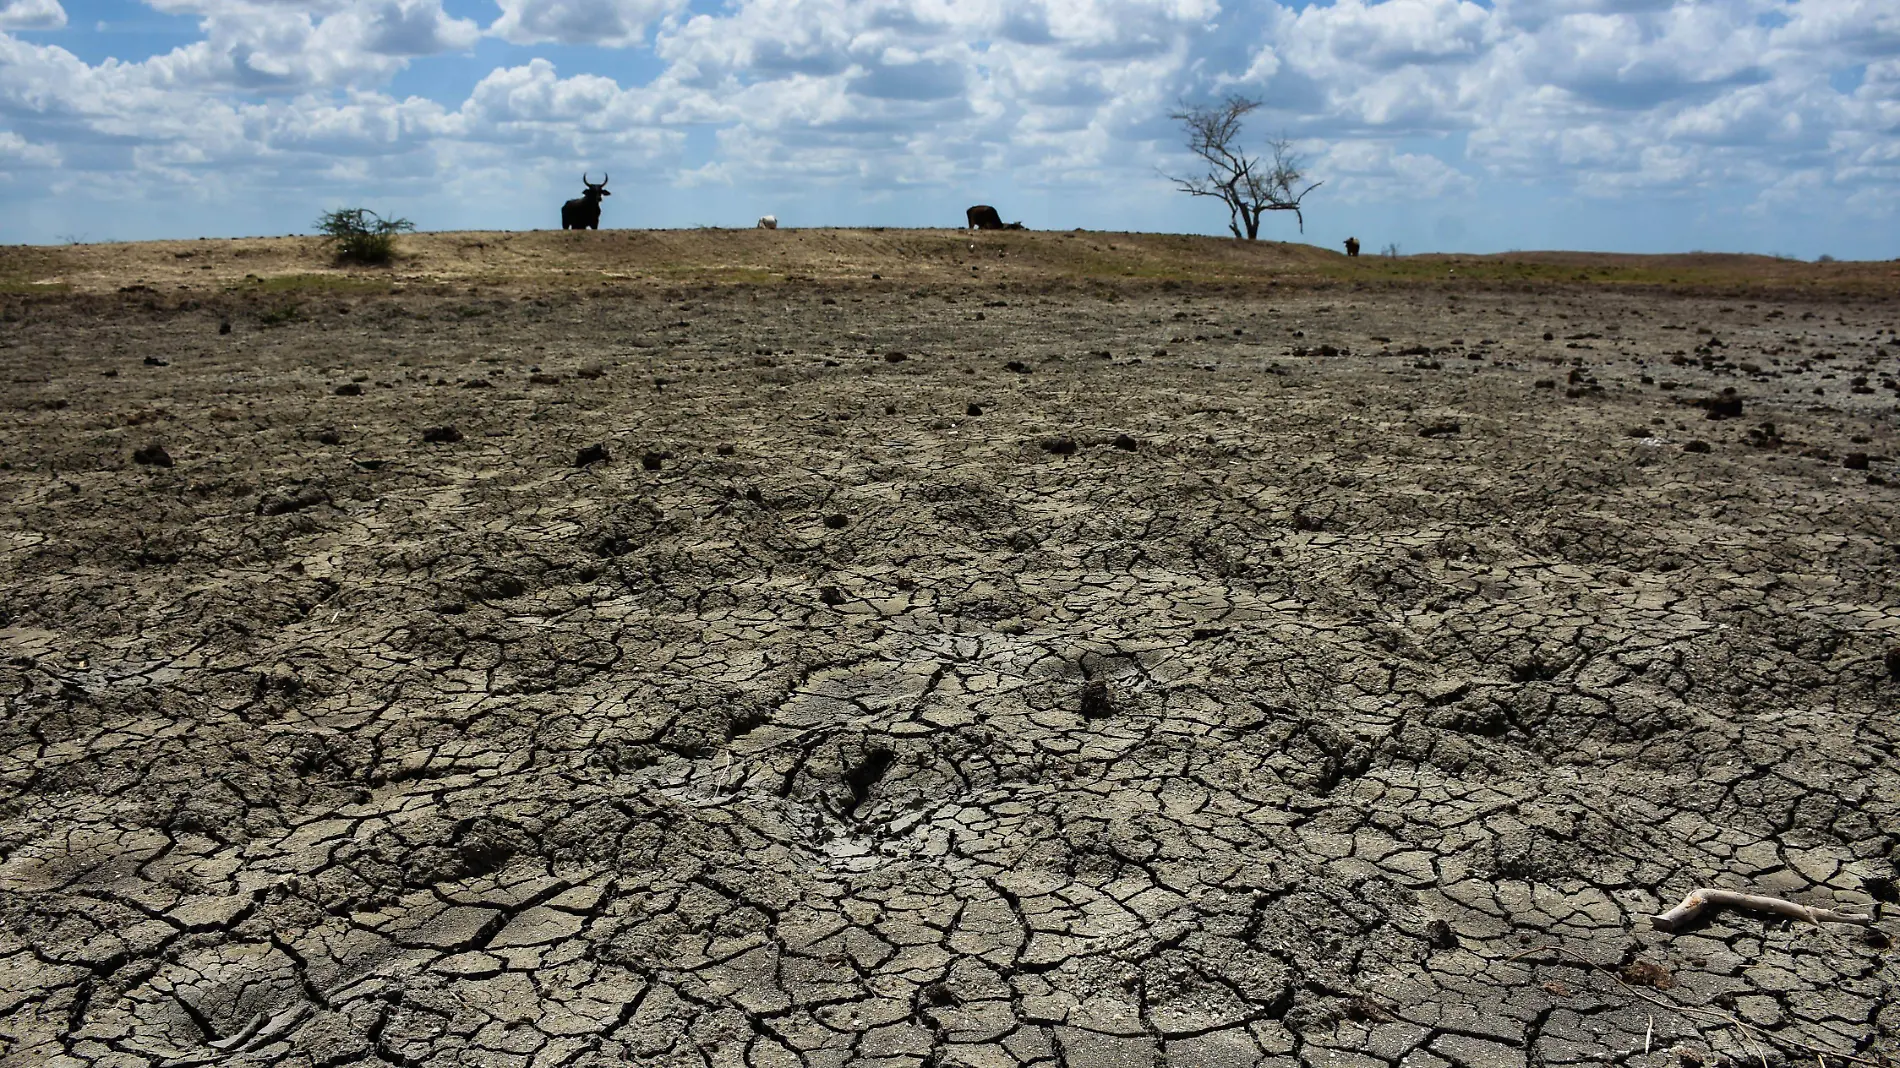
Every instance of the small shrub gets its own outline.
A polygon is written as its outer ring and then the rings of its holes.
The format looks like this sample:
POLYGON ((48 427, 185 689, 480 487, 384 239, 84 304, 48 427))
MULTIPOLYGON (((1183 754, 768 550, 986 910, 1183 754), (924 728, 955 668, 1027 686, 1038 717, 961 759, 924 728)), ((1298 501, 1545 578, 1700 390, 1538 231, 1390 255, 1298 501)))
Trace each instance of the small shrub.
POLYGON ((1822 254, 1817 257, 1816 263, 1827 264, 1837 262, 1834 256, 1827 254, 1822 254))
POLYGON ((266 327, 278 327, 302 320, 304 315, 300 306, 295 303, 289 303, 267 310, 260 315, 260 323, 266 327))
POLYGON ((1387 258, 1396 258, 1400 256, 1400 246, 1396 243, 1389 243, 1381 250, 1380 255, 1387 258))
POLYGON ((415 231, 415 225, 410 220, 399 218, 385 219, 367 208, 336 209, 325 213, 316 222, 316 228, 334 241, 337 258, 342 261, 364 264, 387 264, 392 257, 394 234, 415 231))

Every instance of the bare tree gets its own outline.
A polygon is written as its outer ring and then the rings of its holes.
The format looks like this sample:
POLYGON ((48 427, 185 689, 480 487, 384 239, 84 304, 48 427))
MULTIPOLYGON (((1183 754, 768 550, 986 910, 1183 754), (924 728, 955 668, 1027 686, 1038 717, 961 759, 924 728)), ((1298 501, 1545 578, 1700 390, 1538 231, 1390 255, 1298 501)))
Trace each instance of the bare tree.
POLYGON ((1182 124, 1187 137, 1187 147, 1206 164, 1206 174, 1194 178, 1165 175, 1181 192, 1220 199, 1230 210, 1230 229, 1236 238, 1257 239, 1261 217, 1268 211, 1293 211, 1303 234, 1302 198, 1323 183, 1318 181, 1296 190, 1305 179, 1301 158, 1285 136, 1267 142, 1272 155, 1270 163, 1246 154, 1239 144, 1244 117, 1263 105, 1261 101, 1232 94, 1217 105, 1186 106, 1169 116, 1182 124))

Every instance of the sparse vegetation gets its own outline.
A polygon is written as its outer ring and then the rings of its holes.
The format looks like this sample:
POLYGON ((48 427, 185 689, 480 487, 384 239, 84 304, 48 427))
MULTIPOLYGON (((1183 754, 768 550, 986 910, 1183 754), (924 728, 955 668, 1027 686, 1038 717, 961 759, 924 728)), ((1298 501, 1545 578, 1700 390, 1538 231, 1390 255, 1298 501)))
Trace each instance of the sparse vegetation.
POLYGON ((390 262, 394 251, 394 235, 413 231, 417 228, 411 221, 403 218, 384 218, 374 211, 362 208, 346 208, 326 212, 317 220, 316 229, 335 242, 336 255, 339 261, 368 265, 381 265, 390 262))
POLYGON ((1379 254, 1386 258, 1397 258, 1401 255, 1400 246, 1395 242, 1386 244, 1379 254))

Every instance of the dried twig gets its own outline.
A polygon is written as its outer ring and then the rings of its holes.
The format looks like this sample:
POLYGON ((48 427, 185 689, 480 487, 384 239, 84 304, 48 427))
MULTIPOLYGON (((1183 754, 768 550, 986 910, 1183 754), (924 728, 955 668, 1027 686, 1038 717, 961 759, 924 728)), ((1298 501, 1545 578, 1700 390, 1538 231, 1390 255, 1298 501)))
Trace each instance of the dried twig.
POLYGON ((1710 909, 1733 908, 1811 922, 1818 926, 1824 922, 1872 926, 1875 921, 1872 917, 1803 905, 1780 898, 1748 894, 1705 887, 1693 890, 1674 908, 1651 917, 1654 928, 1666 932, 1674 932, 1694 922, 1710 909))

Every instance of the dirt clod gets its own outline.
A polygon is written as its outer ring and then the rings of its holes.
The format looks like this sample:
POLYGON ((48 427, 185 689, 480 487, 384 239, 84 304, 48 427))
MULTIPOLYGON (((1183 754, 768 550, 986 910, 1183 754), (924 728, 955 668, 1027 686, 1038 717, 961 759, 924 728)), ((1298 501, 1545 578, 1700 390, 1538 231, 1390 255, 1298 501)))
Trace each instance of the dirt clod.
POLYGON ((1139 447, 1139 442, 1130 435, 1123 433, 1117 435, 1112 442, 1113 447, 1127 451, 1136 451, 1139 447))
POLYGON ((584 447, 577 451, 574 462, 575 467, 586 467, 594 464, 609 462, 610 455, 605 445, 601 443, 595 443, 584 447))
POLYGON ((156 443, 150 443, 135 450, 132 455, 134 462, 143 465, 165 467, 169 468, 175 464, 172 457, 162 444, 156 443))
POLYGON ((262 496, 256 507, 257 514, 267 516, 278 516, 298 511, 328 502, 328 495, 316 486, 284 487, 262 496))
POLYGON ((1704 408, 1708 419, 1715 420, 1740 417, 1743 413, 1743 399, 1734 393, 1733 389, 1727 389, 1719 396, 1703 399, 1697 402, 1697 406, 1704 408))
POLYGON ((1445 437, 1459 434, 1462 428, 1460 422, 1455 420, 1441 420, 1422 427, 1418 432, 1420 437, 1445 437))
POLYGON ((1626 964, 1617 971, 1622 980, 1632 986, 1641 986, 1661 990, 1671 989, 1675 984, 1673 973, 1663 965, 1647 961, 1637 960, 1626 964))
POLYGON ((1065 437, 1057 437, 1043 440, 1039 445, 1044 451, 1056 455, 1070 455, 1076 452, 1077 446, 1073 439, 1065 437))
POLYGON ((453 425, 444 425, 424 429, 421 436, 424 443, 455 443, 463 440, 463 434, 453 425))

